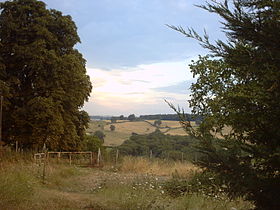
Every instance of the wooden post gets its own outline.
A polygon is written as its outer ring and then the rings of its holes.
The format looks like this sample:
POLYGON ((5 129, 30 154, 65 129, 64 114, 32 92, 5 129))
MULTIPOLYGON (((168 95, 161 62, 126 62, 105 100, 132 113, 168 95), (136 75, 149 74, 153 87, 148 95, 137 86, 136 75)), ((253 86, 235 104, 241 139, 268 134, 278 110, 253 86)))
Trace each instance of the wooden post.
POLYGON ((117 165, 119 154, 119 150, 117 148, 116 153, 115 165, 117 165))
POLYGON ((2 110, 3 100, 3 96, 1 96, 0 99, 0 143, 2 140, 2 110))
POLYGON ((70 154, 69 152, 69 160, 70 166, 72 163, 71 152, 70 154))
POLYGON ((39 160, 39 166, 41 166, 42 161, 41 154, 41 152, 38 156, 39 160))
POLYGON ((90 156, 90 163, 92 166, 93 162, 93 153, 91 151, 90 156))
POLYGON ((58 159, 58 162, 60 162, 61 152, 58 152, 58 157, 57 155, 58 159))
POLYGON ((181 154, 181 160, 183 163, 183 151, 181 154))
POLYGON ((152 159, 152 154, 153 156, 152 151, 152 150, 150 150, 150 159, 152 159))
POLYGON ((43 171, 43 184, 45 184, 46 171, 47 157, 47 149, 45 143, 43 149, 44 154, 44 158, 43 171))
POLYGON ((18 141, 16 141, 16 143, 15 148, 17 154, 18 151, 18 141))
POLYGON ((97 166, 100 166, 101 152, 100 147, 98 150, 97 162, 97 166))

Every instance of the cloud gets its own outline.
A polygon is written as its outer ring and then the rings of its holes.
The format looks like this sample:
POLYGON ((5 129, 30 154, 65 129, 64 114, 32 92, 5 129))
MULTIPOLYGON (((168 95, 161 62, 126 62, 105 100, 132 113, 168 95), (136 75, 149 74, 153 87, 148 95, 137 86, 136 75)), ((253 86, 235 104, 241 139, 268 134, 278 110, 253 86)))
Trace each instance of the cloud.
POLYGON ((134 112, 136 114, 141 114, 150 113, 158 108, 158 113, 169 113, 170 109, 164 101, 165 98, 176 104, 179 104, 186 107, 186 100, 188 96, 186 92, 183 91, 179 88, 186 89, 183 85, 186 79, 191 79, 191 74, 189 71, 185 62, 181 61, 182 62, 173 62, 157 63, 146 65, 140 65, 133 68, 106 70, 89 68, 87 69, 93 83, 93 91, 89 101, 84 108, 91 114, 126 114, 134 112))
POLYGON ((182 82, 176 83, 178 84, 163 87, 155 88, 154 90, 162 92, 173 93, 179 93, 186 94, 190 94, 190 88, 191 84, 195 82, 197 80, 193 79, 191 80, 187 80, 182 82))

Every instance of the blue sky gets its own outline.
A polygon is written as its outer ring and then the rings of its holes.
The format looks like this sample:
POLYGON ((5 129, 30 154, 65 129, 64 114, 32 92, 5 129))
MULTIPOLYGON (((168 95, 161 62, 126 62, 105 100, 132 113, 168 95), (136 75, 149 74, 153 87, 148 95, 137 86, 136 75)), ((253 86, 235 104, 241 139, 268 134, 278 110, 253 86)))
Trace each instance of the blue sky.
POLYGON ((79 0, 44 0, 48 7, 59 10, 64 14, 71 15, 77 26, 79 35, 82 43, 76 46, 87 61, 87 70, 93 84, 93 90, 89 101, 85 104, 84 108, 91 115, 127 115, 133 113, 137 115, 144 114, 174 113, 163 100, 167 99, 174 104, 183 107, 186 111, 190 111, 187 101, 190 93, 188 89, 190 85, 194 81, 188 67, 191 59, 196 59, 199 55, 208 53, 194 40, 186 38, 181 34, 169 28, 164 24, 186 27, 192 27, 198 32, 202 34, 205 28, 213 40, 223 36, 220 29, 221 25, 217 16, 194 6, 194 4, 204 4, 203 0, 79 0))

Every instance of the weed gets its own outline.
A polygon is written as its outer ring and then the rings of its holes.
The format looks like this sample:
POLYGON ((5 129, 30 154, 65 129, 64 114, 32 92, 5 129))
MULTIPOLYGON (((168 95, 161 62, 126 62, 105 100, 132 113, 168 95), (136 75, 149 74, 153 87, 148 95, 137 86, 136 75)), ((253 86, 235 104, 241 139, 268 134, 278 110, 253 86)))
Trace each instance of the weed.
POLYGON ((183 163, 179 161, 168 161, 157 159, 150 159, 142 157, 137 157, 127 156, 125 157, 124 157, 120 167, 120 171, 125 172, 140 173, 156 175, 161 176, 171 176, 176 174, 176 176, 185 177, 191 176, 194 172, 199 170, 199 168, 190 163, 186 162, 183 163))
POLYGON ((32 169, 27 167, 28 166, 21 165, 13 166, 11 164, 9 168, 2 169, 0 172, 0 206, 3 206, 18 205, 31 199, 34 193, 34 189, 36 184, 36 180, 32 175, 31 170, 32 172, 32 169))

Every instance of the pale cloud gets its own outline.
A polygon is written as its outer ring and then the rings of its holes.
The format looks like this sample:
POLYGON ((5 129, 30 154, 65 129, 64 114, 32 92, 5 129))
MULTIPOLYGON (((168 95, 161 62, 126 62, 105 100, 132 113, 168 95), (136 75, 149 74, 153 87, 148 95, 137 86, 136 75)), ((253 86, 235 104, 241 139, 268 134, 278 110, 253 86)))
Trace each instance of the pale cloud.
POLYGON ((188 2, 190 1, 182 0, 177 0, 179 1, 175 1, 173 2, 176 8, 183 10, 189 9, 193 6, 192 3, 188 2))
POLYGON ((164 63, 157 63, 146 65, 140 65, 134 68, 116 69, 109 71, 98 69, 88 68, 87 70, 93 84, 93 90, 90 100, 85 104, 84 109, 92 115, 110 115, 135 113, 136 114, 151 114, 152 112, 161 113, 172 113, 172 111, 163 100, 167 99, 176 105, 180 105, 186 108, 188 96, 187 93, 182 93, 182 91, 174 92, 175 91, 169 92, 159 88, 163 87, 170 86, 186 81, 186 79, 191 79, 192 75, 188 69, 186 62, 166 62, 164 63))

